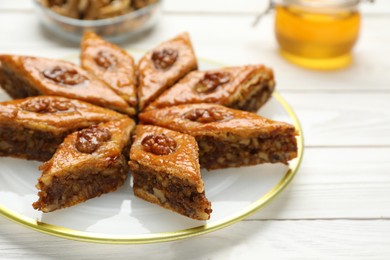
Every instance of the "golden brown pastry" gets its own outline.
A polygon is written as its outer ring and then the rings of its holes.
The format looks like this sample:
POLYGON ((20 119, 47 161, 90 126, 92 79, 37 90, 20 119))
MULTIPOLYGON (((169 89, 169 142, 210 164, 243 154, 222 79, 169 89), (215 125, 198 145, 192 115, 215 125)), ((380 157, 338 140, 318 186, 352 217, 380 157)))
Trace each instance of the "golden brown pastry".
POLYGON ((59 147, 53 157, 41 166, 42 175, 39 179, 37 184, 39 200, 33 204, 33 207, 44 212, 50 212, 59 209, 72 206, 103 194, 114 191, 123 184, 128 174, 127 157, 123 152, 129 151, 125 148, 129 146, 131 132, 135 126, 134 120, 125 117, 121 119, 89 127, 69 135, 59 147))
POLYGON ((189 72, 193 70, 197 69, 197 62, 188 33, 182 33, 174 38, 162 43, 144 55, 139 62, 138 67, 138 91, 139 111, 141 111, 151 102, 155 99, 163 92, 175 83, 189 72))
POLYGON ((87 71, 95 75, 99 79, 103 81, 113 90, 127 102, 132 110, 129 114, 131 116, 135 115, 137 106, 135 68, 133 57, 120 47, 106 41, 93 32, 85 32, 81 44, 81 66, 87 71))
POLYGON ((2 69, 0 73, 0 84, 5 91, 13 98, 23 98, 31 96, 45 95, 60 96, 85 101, 100 106, 116 110, 123 113, 131 114, 133 110, 126 102, 105 84, 79 67, 69 62, 58 60, 25 56, 7 55, 0 55, 0 61, 2 65, 2 69))
POLYGON ((262 65, 249 65, 238 67, 231 67, 206 71, 197 71, 191 72, 176 84, 167 90, 148 106, 145 110, 155 109, 184 104, 207 103, 218 104, 241 110, 256 111, 270 98, 274 89, 275 83, 272 70, 262 65))
POLYGON ((24 99, 2 102, 0 104, 0 156, 10 156, 35 160, 45 161, 51 158, 51 157, 67 135, 77 130, 88 127, 92 125, 122 118, 126 116, 108 109, 103 108, 84 102, 60 97, 46 96, 38 96, 24 99))
POLYGON ((201 176, 198 158, 198 147, 196 141, 192 136, 155 126, 143 126, 139 125, 136 130, 135 139, 130 152, 130 160, 129 165, 132 172, 134 186, 133 187, 135 195, 145 200, 191 218, 201 220, 206 220, 210 218, 211 208, 211 204, 205 196, 204 186, 201 176))
POLYGON ((270 120, 253 113, 228 108, 220 105, 208 104, 194 104, 190 105, 182 105, 169 107, 157 110, 153 110, 139 114, 140 122, 144 124, 151 124, 167 128, 194 136, 198 142, 199 148, 200 166, 209 169, 213 169, 251 165, 262 163, 278 163, 276 162, 286 163, 297 156, 297 144, 296 137, 297 133, 294 126, 286 123, 270 120))

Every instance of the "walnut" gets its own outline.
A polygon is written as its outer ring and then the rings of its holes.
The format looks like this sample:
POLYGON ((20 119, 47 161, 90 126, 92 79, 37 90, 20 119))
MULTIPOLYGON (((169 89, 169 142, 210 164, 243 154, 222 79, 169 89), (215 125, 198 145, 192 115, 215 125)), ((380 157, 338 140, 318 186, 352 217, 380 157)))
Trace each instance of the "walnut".
POLYGON ((65 112, 74 111, 75 109, 74 105, 70 102, 66 100, 53 100, 46 98, 38 98, 40 99, 35 99, 29 100, 21 104, 21 108, 26 111, 38 113, 50 113, 65 112))
POLYGON ((165 70, 171 67, 176 61, 178 57, 178 51, 171 49, 161 49, 163 50, 158 50, 153 52, 151 58, 155 67, 159 70, 165 70))
POLYGON ((102 128, 100 128, 96 125, 82 130, 77 133, 77 136, 75 146, 77 150, 83 153, 87 153, 90 154, 96 150, 105 142, 111 139, 111 135, 108 129, 102 128))
POLYGON ((196 84, 195 89, 198 93, 208 93, 213 91, 219 87, 229 82, 230 80, 230 74, 226 72, 207 72, 201 80, 196 84))
POLYGON ((101 67, 107 69, 114 66, 118 63, 117 57, 114 55, 106 51, 99 51, 94 59, 97 64, 101 67))
POLYGON ((130 1, 133 7, 135 7, 135 9, 139 9, 147 6, 156 2, 156 0, 133 0, 135 1, 130 1))
POLYGON ((174 152, 176 149, 177 145, 175 140, 170 137, 169 137, 162 133, 162 134, 153 135, 153 134, 148 135, 143 139, 141 143, 145 151, 153 153, 157 155, 167 155, 174 152))
POLYGON ((218 111, 217 109, 213 108, 208 108, 210 109, 204 108, 198 108, 200 109, 195 109, 191 110, 184 114, 184 118, 189 120, 192 121, 202 123, 208 123, 220 121, 225 120, 232 118, 231 114, 229 114, 225 112, 218 111))
POLYGON ((54 66, 56 67, 49 68, 43 71, 43 74, 46 78, 63 85, 71 85, 71 86, 80 84, 87 80, 87 78, 79 73, 76 69, 71 69, 58 66, 54 66))

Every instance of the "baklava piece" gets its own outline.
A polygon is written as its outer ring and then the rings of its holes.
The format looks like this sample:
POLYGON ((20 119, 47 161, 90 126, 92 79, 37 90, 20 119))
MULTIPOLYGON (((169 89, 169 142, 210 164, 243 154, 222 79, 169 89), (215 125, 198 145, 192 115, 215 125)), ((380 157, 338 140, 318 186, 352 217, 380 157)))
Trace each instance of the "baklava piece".
POLYGON ((103 194, 117 190, 124 182, 128 173, 127 157, 128 149, 125 148, 129 146, 131 132, 136 125, 132 119, 126 117, 121 119, 89 127, 69 135, 59 147, 53 157, 40 167, 42 174, 37 183, 39 200, 33 204, 33 208, 45 212, 50 212, 59 209, 72 206, 103 194))
POLYGON ((213 169, 251 165, 263 163, 276 163, 280 162, 286 164, 297 155, 296 129, 291 125, 286 123, 270 120, 253 113, 229 108, 220 105, 208 104, 194 104, 190 105, 183 105, 145 112, 139 115, 140 122, 144 124, 151 124, 167 128, 194 136, 198 142, 200 162, 201 167, 209 169, 213 169))
POLYGON ((135 66, 133 57, 124 50, 118 46, 108 42, 92 32, 85 32, 81 44, 81 64, 82 68, 95 75, 99 79, 105 82, 110 87, 128 103, 132 110, 130 115, 132 116, 136 114, 137 101, 136 97, 135 66))
POLYGON ((204 185, 201 177, 200 168, 198 160, 198 147, 196 141, 192 136, 174 131, 155 126, 146 126, 138 125, 136 131, 135 139, 131 148, 129 165, 132 172, 134 194, 140 198, 168 209, 188 217, 199 220, 206 220, 210 218, 211 208, 211 204, 205 196, 204 185))
POLYGON ((156 109, 183 104, 208 103, 218 104, 237 109, 256 112, 270 97, 275 87, 274 77, 272 70, 262 65, 247 65, 249 66, 232 67, 206 71, 195 71, 188 74, 176 84, 166 91, 147 107, 146 110, 156 109))
POLYGON ((0 103, 0 156, 9 156, 34 160, 44 161, 49 160, 66 136, 70 133, 99 123, 126 117, 126 116, 111 110, 92 105, 85 102, 60 97, 46 96, 40 96, 23 99, 3 102, 0 103))
POLYGON ((122 113, 130 114, 134 111, 127 103, 103 82, 79 67, 69 62, 58 60, 25 56, 7 55, 0 55, 0 61, 2 65, 2 69, 0 75, 0 84, 5 91, 14 99, 41 95, 60 96, 85 101, 100 106, 116 110, 122 113))
POLYGON ((197 69, 197 62, 188 33, 182 33, 174 38, 162 43, 161 44, 145 54, 140 60, 138 66, 138 93, 139 111, 142 111, 146 106, 190 71, 197 69))

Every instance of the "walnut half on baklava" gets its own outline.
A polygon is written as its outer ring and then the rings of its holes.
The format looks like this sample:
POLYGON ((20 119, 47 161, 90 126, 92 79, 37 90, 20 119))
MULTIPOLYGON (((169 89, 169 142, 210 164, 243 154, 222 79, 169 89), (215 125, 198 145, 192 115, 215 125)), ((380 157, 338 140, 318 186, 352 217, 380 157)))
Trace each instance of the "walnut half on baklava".
POLYGON ((24 99, 2 102, 0 104, 0 156, 9 156, 34 160, 44 161, 49 160, 59 146, 67 135, 73 132, 99 123, 126 117, 126 116, 118 113, 111 110, 92 105, 88 103, 76 100, 59 97, 47 96, 38 96, 24 99))
POLYGON ((270 120, 253 113, 228 108, 220 105, 206 104, 194 104, 190 105, 183 105, 145 112, 139 115, 140 122, 144 124, 151 124, 167 128, 194 136, 198 142, 199 148, 200 166, 209 169, 213 169, 251 165, 262 163, 286 163, 297 156, 297 146, 296 135, 298 134, 294 126, 287 123, 270 120))
POLYGON ((39 179, 37 184, 39 200, 33 204, 33 207, 44 212, 50 212, 62 208, 69 207, 87 200, 118 189, 124 182, 128 173, 127 156, 131 133, 135 126, 134 120, 127 118, 123 118, 118 120, 99 124, 70 134, 59 147, 53 157, 41 166, 42 175, 39 179))
POLYGON ((198 147, 196 141, 192 136, 163 128, 155 126, 145 126, 139 125, 136 130, 135 139, 131 148, 129 165, 132 172, 134 194, 142 199, 161 206, 188 217, 199 220, 206 220, 210 218, 211 208, 211 204, 206 198, 198 160, 198 147))

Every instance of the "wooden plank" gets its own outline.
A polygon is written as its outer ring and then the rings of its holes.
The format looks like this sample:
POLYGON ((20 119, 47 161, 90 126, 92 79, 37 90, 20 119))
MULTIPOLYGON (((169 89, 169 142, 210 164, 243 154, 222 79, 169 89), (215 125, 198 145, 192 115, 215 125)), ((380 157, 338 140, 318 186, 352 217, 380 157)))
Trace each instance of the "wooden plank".
POLYGON ((390 146, 390 112, 389 107, 390 93, 361 93, 357 92, 333 93, 294 93, 290 92, 286 93, 281 92, 293 108, 301 122, 305 139, 305 144, 309 146, 350 146, 354 147, 365 146, 390 146))
POLYGON ((284 97, 294 110, 301 124, 306 147, 348 147, 352 148, 371 147, 390 147, 390 111, 389 107, 390 93, 379 93, 375 94, 369 93, 285 93, 281 92, 284 97))
POLYGON ((34 4, 31 2, 36 0, 14 0, 12 1, 0 1, 0 11, 4 10, 9 11, 20 11, 31 10, 34 4))
POLYGON ((280 194, 267 206, 248 218, 254 220, 264 220, 268 219, 275 220, 324 219, 390 219, 390 163, 389 158, 390 148, 306 148, 301 166, 297 174, 285 190, 280 194))
POLYGON ((250 219, 316 219, 320 218, 331 219, 371 219, 390 218, 390 148, 305 148, 303 161, 297 174, 287 188, 268 206, 251 216, 250 219))
MULTIPOLYGON (((121 45, 127 48, 146 49, 151 48, 161 41, 173 36, 182 31, 190 32, 198 56, 203 57, 229 65, 239 65, 251 63, 264 63, 274 68, 279 89, 283 90, 316 92, 323 91, 341 92, 346 91, 390 91, 390 72, 390 61, 383 52, 390 41, 390 35, 385 24, 390 22, 390 18, 378 17, 369 18, 363 21, 362 34, 354 52, 354 64, 345 70, 328 72, 314 71, 303 69, 287 62, 278 54, 276 42, 273 35, 273 22, 271 17, 265 19, 255 28, 251 27, 252 18, 243 16, 221 17, 190 15, 166 15, 151 33, 142 35, 121 45)), ((0 16, 0 24, 12 24, 12 26, 3 26, 0 38, 0 49, 2 53, 12 53, 63 57, 73 52, 78 53, 78 44, 63 41, 56 36, 40 27, 37 18, 31 13, 5 13, 0 16), (27 23, 30 30, 24 30, 27 23)))
MULTIPOLYGON (((163 8, 166 13, 207 13, 216 15, 221 14, 247 14, 254 15, 260 13, 269 5, 267 0, 259 1, 261 0, 247 0, 243 1, 237 0, 212 0, 214 1, 200 0, 195 1, 191 0, 163 0, 163 8)), ((377 0, 374 4, 361 4, 360 7, 361 11, 365 14, 390 14, 390 5, 389 1, 381 1, 377 0)), ((0 1, 0 10, 13 11, 22 11, 31 10, 33 0, 14 0, 12 1, 0 1)))
POLYGON ((385 220, 369 221, 245 221, 207 235, 174 242, 128 246, 119 246, 77 242, 44 235, 9 222, 0 217, 0 229, 3 233, 0 237, 0 256, 4 259, 51 259, 61 257, 61 259, 146 259, 202 259, 225 260, 246 259, 250 260, 265 259, 352 259, 356 260, 365 259, 375 260, 380 259, 388 259, 390 255, 390 222, 385 220))
MULTIPOLYGON (((251 17, 244 18, 240 16, 232 18, 226 17, 218 17, 214 18, 209 16, 203 18, 200 16, 175 15, 171 16, 164 16, 158 25, 152 33, 143 35, 127 42, 127 46, 147 48, 155 45, 162 40, 172 37, 177 34, 183 31, 188 31, 193 35, 200 35, 200 39, 208 37, 208 41, 213 39, 216 41, 215 37, 210 37, 209 32, 222 32, 228 28, 234 28, 235 31, 245 28, 250 29, 251 17), (207 28, 201 25, 207 25, 207 28)), ((55 35, 41 27, 37 18, 34 13, 2 13, 0 16, 0 24, 12 24, 12 26, 4 26, 0 29, 3 33, 0 39, 0 47, 2 50, 7 48, 14 49, 20 48, 20 51, 31 49, 44 49, 56 47, 71 47, 78 48, 77 44, 64 41, 55 35), (29 30, 24 30, 27 23, 29 26, 29 30)))
POLYGON ((253 14, 261 12, 266 9, 268 5, 268 1, 248 0, 243 1, 235 0, 215 0, 211 1, 203 0, 194 1, 188 0, 169 0, 164 2, 164 10, 167 12, 175 12, 179 13, 181 12, 202 13, 212 13, 216 14, 221 13, 240 13, 253 14))
MULTIPOLYGON (((195 1, 189 0, 164 0, 164 10, 167 12, 188 12, 203 13, 201 12, 210 13, 237 13, 256 14, 264 11, 264 10, 268 5, 268 1, 250 0, 241 1, 239 0, 212 0, 214 1, 202 0, 195 1)), ((366 14, 390 14, 390 1, 377 1, 373 4, 361 4, 360 7, 361 11, 366 14)), ((280 0, 275 2, 281 2, 280 0)))

